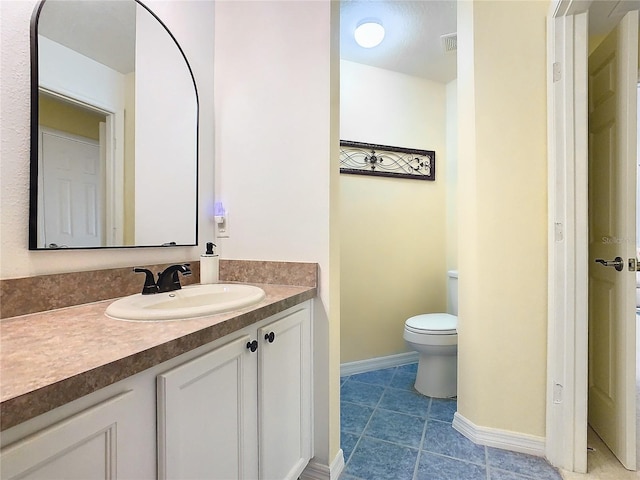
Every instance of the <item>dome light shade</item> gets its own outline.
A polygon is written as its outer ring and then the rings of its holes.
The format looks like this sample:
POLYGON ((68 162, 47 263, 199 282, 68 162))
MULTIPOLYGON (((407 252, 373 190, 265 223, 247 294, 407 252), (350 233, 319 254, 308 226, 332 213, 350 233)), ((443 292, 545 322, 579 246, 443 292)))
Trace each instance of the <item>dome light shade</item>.
POLYGON ((366 21, 357 27, 354 33, 355 40, 362 48, 372 48, 380 44, 384 38, 385 34, 384 28, 380 23, 372 21, 366 21))

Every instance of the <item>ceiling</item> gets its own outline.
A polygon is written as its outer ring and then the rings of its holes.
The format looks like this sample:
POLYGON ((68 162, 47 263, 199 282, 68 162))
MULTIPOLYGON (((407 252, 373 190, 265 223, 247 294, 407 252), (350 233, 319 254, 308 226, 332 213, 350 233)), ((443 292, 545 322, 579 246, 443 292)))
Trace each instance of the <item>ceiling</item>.
POLYGON ((135 49, 136 3, 132 1, 121 1, 103 0, 97 1, 75 0, 48 0, 43 6, 38 23, 38 33, 121 73, 126 74, 135 70, 135 49))
MULTIPOLYGON (((456 51, 446 51, 440 36, 456 33, 456 0, 341 0, 340 13, 340 55, 343 59, 444 83, 456 79, 456 51), (384 25, 386 32, 384 41, 378 47, 366 49, 357 45, 353 37, 354 30, 364 19, 376 19, 384 25)), ((133 45, 135 33, 135 2, 115 2, 108 0, 86 2, 85 0, 48 0, 46 12, 41 18, 40 33, 55 39, 61 43, 124 73, 132 71, 134 62, 134 52, 125 45, 133 45)), ((640 9, 640 0, 594 0, 590 7, 589 24, 590 36, 600 36, 609 32, 629 10, 640 9)))
POLYGON ((628 11, 640 9, 640 0, 597 0, 592 2, 589 11, 589 30, 590 36, 603 36, 610 32, 624 16, 628 11))
POLYGON ((342 0, 340 12, 340 55, 342 59, 445 83, 456 78, 456 52, 445 52, 440 36, 456 32, 456 0, 403 1, 393 0, 342 0), (353 35, 355 29, 364 19, 374 19, 380 21, 385 29, 385 38, 379 46, 368 49, 363 48, 356 44, 353 35))
MULTIPOLYGON (((340 55, 342 59, 432 80, 437 82, 446 83, 456 78, 456 52, 445 52, 441 36, 457 32, 456 17, 456 0, 341 0, 340 55), (386 29, 385 40, 377 47, 366 49, 357 45, 353 37, 354 29, 365 19, 374 19, 380 21, 386 29)), ((589 31, 591 36, 601 36, 610 32, 628 11, 640 8, 640 0, 596 0, 591 3, 589 15, 589 31)))

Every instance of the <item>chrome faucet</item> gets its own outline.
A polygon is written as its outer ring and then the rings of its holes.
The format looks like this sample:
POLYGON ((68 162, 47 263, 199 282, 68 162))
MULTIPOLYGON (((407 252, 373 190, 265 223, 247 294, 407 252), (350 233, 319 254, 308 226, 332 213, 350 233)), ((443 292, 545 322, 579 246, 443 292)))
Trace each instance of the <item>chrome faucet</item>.
POLYGON ((158 274, 157 287, 159 293, 172 291, 181 289, 181 286, 178 273, 179 272, 184 276, 188 276, 192 274, 190 267, 190 264, 176 264, 168 267, 163 271, 158 274))
POLYGON ((154 281, 153 273, 148 269, 136 267, 133 271, 137 273, 145 273, 145 283, 142 292, 143 295, 172 291, 181 289, 181 286, 178 273, 182 273, 182 275, 187 276, 192 274, 190 267, 190 264, 176 264, 168 267, 163 271, 158 273, 158 281, 154 281))

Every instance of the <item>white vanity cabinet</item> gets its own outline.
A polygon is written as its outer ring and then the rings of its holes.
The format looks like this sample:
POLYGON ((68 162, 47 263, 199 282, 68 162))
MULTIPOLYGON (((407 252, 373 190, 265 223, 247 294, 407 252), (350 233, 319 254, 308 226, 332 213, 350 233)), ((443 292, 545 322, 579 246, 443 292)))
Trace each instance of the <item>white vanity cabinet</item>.
POLYGON ((158 376, 158 478, 182 480, 191 479, 297 479, 313 454, 312 425, 311 324, 310 306, 307 302, 229 336, 229 342, 158 376))
POLYGON ((189 479, 296 479, 313 454, 312 434, 311 301, 307 301, 275 315, 152 367, 3 431, 0 436, 0 479, 41 480, 66 479, 89 480, 96 479, 145 480, 158 478, 189 479), (258 348, 253 352, 246 347, 255 341, 258 348))
MULTIPOLYGON (((30 435, 2 449, 0 475, 1 479, 27 479, 31 480, 74 479, 82 480, 124 478, 135 478, 142 474, 150 473, 143 466, 145 462, 141 460, 145 453, 153 453, 140 444, 145 442, 137 431, 141 425, 139 416, 136 416, 136 403, 135 392, 127 390, 41 429, 30 435), (136 449, 140 458, 136 462, 135 455, 136 449)), ((37 423, 40 419, 47 420, 47 414, 37 417, 37 423)))

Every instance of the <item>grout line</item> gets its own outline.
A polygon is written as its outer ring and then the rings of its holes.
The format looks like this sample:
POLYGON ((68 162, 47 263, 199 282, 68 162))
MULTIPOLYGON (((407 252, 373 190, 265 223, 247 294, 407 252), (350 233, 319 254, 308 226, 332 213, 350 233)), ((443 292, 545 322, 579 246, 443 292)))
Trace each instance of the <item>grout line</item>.
POLYGON ((418 451, 419 447, 409 446, 408 445, 399 443, 384 439, 368 435, 362 435, 362 436, 375 441, 385 443, 405 449, 414 450, 414 451, 418 451))
POLYGON ((487 480, 490 480, 490 473, 488 453, 488 449, 485 445, 484 447, 485 460, 486 470, 486 476, 487 480))
POLYGON ((345 462, 345 465, 344 470, 346 470, 348 464, 354 452, 355 452, 358 445, 359 444, 362 437, 362 433, 358 438, 348 458, 345 462))
MULTIPOLYGON (((471 461, 448 455, 423 449, 422 451, 431 455, 432 455, 453 460, 467 464, 472 465, 483 467, 487 467, 485 465, 471 461)), ((508 472, 510 473, 514 473, 516 472, 510 471, 508 472)))
MULTIPOLYGON (((344 470, 346 471, 348 464, 356 450, 360 442, 365 435, 366 430, 372 419, 386 391, 386 387, 385 386, 381 395, 373 409, 369 418, 357 440, 356 444, 355 444, 347 462, 345 462, 345 466, 344 470)), ((354 380, 357 383, 365 383, 363 382, 358 382, 354 380)), ((395 371, 392 377, 392 379, 394 374, 395 376, 395 371)), ((398 367, 393 367, 396 368, 398 367)), ((347 402, 350 403, 352 402, 347 402)), ((374 438, 376 437, 371 437, 374 438)))
MULTIPOLYGON (((409 413, 397 411, 398 410, 393 410, 387 409, 383 407, 378 407, 379 411, 387 412, 399 415, 403 415, 415 418, 418 418, 422 420, 425 420, 429 417, 425 416, 417 415, 409 413)), ((432 419, 436 421, 440 421, 444 423, 448 423, 448 422, 435 419, 432 419)))
MULTIPOLYGON (((440 453, 425 450, 426 437, 429 427, 434 425, 438 422, 451 425, 451 421, 431 418, 434 406, 434 399, 430 397, 428 403, 425 417, 395 410, 389 410, 381 406, 382 399, 391 391, 411 392, 406 389, 398 389, 392 386, 393 380, 399 373, 398 367, 393 367, 396 369, 387 385, 373 384, 358 381, 348 377, 346 381, 353 381, 373 386, 382 387, 382 392, 377 402, 373 406, 349 402, 343 402, 372 410, 369 418, 359 435, 351 432, 344 432, 358 437, 349 457, 345 462, 345 470, 352 460, 354 452, 358 449, 364 437, 380 442, 415 451, 415 447, 387 440, 366 434, 367 429, 371 423, 374 416, 379 412, 383 417, 386 412, 410 416, 424 420, 424 424, 412 476, 413 480, 417 480, 421 457, 425 454, 437 456, 470 465, 485 467, 485 480, 490 480, 493 472, 505 472, 516 478, 523 480, 534 480, 534 478, 516 471, 495 466, 491 470, 489 447, 483 446, 485 465, 440 453)), ((359 480, 363 478, 346 473, 352 478, 359 480)))
POLYGON ((416 461, 414 468, 413 479, 417 480, 417 477, 419 469, 419 465, 423 449, 427 428, 429 421, 429 416, 432 403, 432 399, 430 397, 429 401, 429 405, 427 409, 427 414, 423 428, 423 430, 417 456, 416 461))

